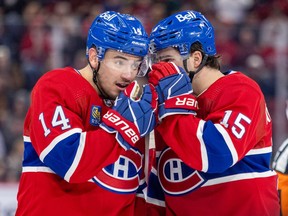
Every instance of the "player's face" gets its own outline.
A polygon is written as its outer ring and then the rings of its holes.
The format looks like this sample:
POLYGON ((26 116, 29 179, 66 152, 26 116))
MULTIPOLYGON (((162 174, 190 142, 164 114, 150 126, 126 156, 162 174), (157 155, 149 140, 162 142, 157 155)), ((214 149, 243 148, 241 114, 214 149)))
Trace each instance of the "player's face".
POLYGON ((102 88, 111 98, 115 99, 119 95, 120 91, 122 91, 135 79, 142 61, 142 57, 135 56, 128 54, 123 53, 113 50, 107 50, 104 58, 101 62, 100 68, 98 72, 98 78, 102 88))
MULTIPOLYGON (((183 62, 185 58, 182 57, 184 56, 181 56, 178 50, 179 49, 177 49, 173 47, 169 47, 165 49, 163 49, 161 50, 156 53, 156 56, 153 56, 154 62, 161 62, 159 61, 166 62, 172 62, 176 64, 178 66, 184 68, 183 62)), ((196 59, 192 56, 194 56, 196 52, 193 53, 186 57, 187 59, 187 70, 190 71, 195 71, 197 68, 194 67, 194 59, 196 59)), ((189 73, 186 70, 187 74, 189 73)), ((198 53, 200 53, 199 51, 198 53)))
POLYGON ((170 47, 165 49, 164 49, 157 52, 156 58, 156 62, 164 61, 165 62, 173 62, 178 66, 183 67, 183 59, 178 50, 172 47, 170 47))

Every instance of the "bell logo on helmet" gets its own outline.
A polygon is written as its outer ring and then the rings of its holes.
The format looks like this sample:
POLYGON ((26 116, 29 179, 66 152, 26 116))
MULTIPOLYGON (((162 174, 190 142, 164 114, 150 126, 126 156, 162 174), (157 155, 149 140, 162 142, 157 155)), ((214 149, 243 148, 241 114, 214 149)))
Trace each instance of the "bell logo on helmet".
POLYGON ((101 13, 100 17, 108 21, 110 21, 117 16, 115 15, 117 14, 109 14, 109 12, 106 12, 102 14, 101 13))
POLYGON ((177 20, 180 22, 182 22, 186 20, 189 20, 196 17, 194 13, 190 11, 188 11, 187 14, 184 15, 180 14, 176 15, 177 20))

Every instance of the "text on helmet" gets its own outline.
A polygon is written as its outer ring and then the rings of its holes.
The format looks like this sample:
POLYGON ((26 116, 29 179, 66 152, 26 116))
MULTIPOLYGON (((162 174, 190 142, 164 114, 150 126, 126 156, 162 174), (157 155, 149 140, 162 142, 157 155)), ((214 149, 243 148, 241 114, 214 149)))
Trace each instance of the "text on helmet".
POLYGON ((177 20, 180 22, 182 22, 186 20, 189 20, 196 17, 194 13, 190 11, 185 14, 184 15, 180 14, 176 15, 177 20))
POLYGON ((102 14, 101 13, 100 17, 108 21, 110 21, 117 16, 115 15, 117 14, 109 14, 109 12, 106 12, 102 14))

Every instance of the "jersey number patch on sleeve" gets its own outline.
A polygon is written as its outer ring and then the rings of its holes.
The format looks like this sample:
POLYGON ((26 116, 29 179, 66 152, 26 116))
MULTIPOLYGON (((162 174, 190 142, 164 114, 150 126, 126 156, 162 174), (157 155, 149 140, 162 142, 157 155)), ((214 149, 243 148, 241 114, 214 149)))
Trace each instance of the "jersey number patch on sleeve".
MULTIPOLYGON (((249 124, 251 123, 251 119, 244 115, 245 114, 239 113, 236 118, 234 122, 233 121, 233 125, 231 128, 232 133, 239 139, 242 138, 246 131, 246 129, 243 123, 243 121, 249 124)), ((232 111, 230 110, 226 111, 225 110, 225 115, 221 123, 224 127, 228 128, 229 124, 230 123, 228 123, 231 118, 232 114, 232 111)))
MULTIPOLYGON (((69 123, 69 119, 67 118, 66 117, 63 110, 61 106, 57 106, 54 112, 53 118, 52 119, 51 124, 53 127, 60 126, 61 126, 61 129, 64 130, 72 127, 71 126, 69 123)), ((42 125, 44 132, 44 136, 47 137, 50 133, 51 131, 47 126, 45 122, 44 115, 43 111, 39 116, 39 119, 42 125)))

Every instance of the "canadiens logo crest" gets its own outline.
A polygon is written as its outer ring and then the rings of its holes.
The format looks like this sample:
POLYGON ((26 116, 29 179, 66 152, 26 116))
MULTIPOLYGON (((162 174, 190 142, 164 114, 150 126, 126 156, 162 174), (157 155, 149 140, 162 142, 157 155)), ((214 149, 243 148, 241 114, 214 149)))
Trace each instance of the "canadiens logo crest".
POLYGON ((98 126, 100 124, 101 118, 101 107, 99 106, 92 106, 91 108, 90 123, 90 124, 94 126, 98 126))
POLYGON ((206 182, 203 176, 197 171, 189 167, 180 159, 178 157, 175 152, 172 151, 171 148, 167 148, 161 155, 159 159, 158 168, 158 174, 161 186, 166 193, 170 195, 181 195, 189 192, 199 187, 206 182))
POLYGON ((134 193, 138 189, 139 185, 139 172, 142 166, 142 158, 140 153, 130 149, 125 155, 121 155, 116 162, 104 168, 95 176, 91 179, 97 184, 104 188, 114 192, 121 193, 134 193))

